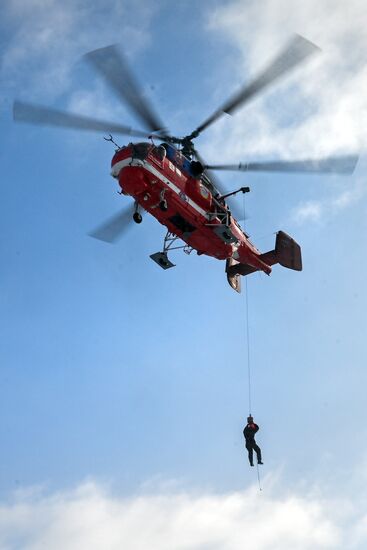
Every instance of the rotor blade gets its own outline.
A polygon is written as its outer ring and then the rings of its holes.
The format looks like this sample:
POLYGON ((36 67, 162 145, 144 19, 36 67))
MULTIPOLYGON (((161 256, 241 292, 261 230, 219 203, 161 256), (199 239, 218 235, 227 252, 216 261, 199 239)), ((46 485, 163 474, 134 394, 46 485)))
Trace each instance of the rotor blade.
POLYGON ((116 133, 138 137, 149 137, 149 133, 132 129, 131 127, 125 126, 111 122, 103 121, 92 118, 86 116, 69 113, 50 108, 32 104, 15 101, 13 105, 13 117, 15 121, 41 125, 53 126, 91 131, 99 131, 103 132, 116 133))
POLYGON ((112 216, 105 222, 99 226, 93 231, 88 234, 92 237, 105 242, 112 243, 116 241, 127 230, 131 223, 135 207, 134 208, 134 204, 126 206, 123 210, 112 216))
POLYGON ((195 137, 225 113, 232 114, 240 107, 258 94, 271 84, 284 75, 303 61, 308 57, 321 49, 300 35, 295 35, 285 48, 259 76, 253 80, 251 84, 243 87, 238 93, 233 96, 226 102, 191 134, 195 137))
POLYGON ((207 169, 215 170, 236 171, 245 171, 286 172, 313 173, 328 173, 349 174, 353 173, 359 157, 355 155, 345 155, 347 156, 331 157, 320 159, 312 159, 293 161, 256 162, 248 163, 241 163, 237 165, 220 165, 206 166, 207 169))
POLYGON ((126 61, 115 45, 111 45, 106 47, 89 52, 84 57, 102 76, 106 82, 117 94, 123 101, 127 103, 141 121, 150 131, 155 132, 164 129, 164 125, 159 118, 146 98, 128 66, 126 61))

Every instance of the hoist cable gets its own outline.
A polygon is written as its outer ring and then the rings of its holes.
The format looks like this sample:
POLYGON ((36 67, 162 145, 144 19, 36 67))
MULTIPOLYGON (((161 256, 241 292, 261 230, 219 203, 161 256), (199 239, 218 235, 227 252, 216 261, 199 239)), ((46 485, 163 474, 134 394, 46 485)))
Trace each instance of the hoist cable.
MULTIPOLYGON (((248 288, 248 281, 245 275, 245 312, 246 316, 245 321, 245 326, 247 349, 247 367, 248 389, 248 396, 249 416, 251 416, 252 406, 252 386, 251 373, 250 350, 250 342, 249 319, 249 311, 248 288)), ((244 226, 245 228, 246 213, 245 192, 243 195, 243 212, 244 226)))
MULTIPOLYGON (((247 354, 247 372, 248 392, 248 396, 249 416, 252 416, 252 381, 251 370, 250 341, 249 318, 249 304, 248 287, 248 283, 247 276, 245 276, 245 320, 246 326, 245 333, 246 331, 247 354)), ((258 481, 259 491, 262 491, 261 481, 259 467, 258 463, 256 464, 257 472, 257 477, 258 481)), ((245 195, 243 193, 243 219, 246 220, 245 195)), ((245 226, 245 220, 244 222, 244 228, 245 226)))
POLYGON ((260 474, 259 466, 257 463, 257 473, 258 481, 259 491, 262 491, 261 479, 260 474))
POLYGON ((249 412, 249 416, 251 416, 252 406, 251 392, 252 388, 251 372, 250 353, 250 345, 249 322, 249 311, 248 288, 248 284, 247 277, 245 277, 245 299, 246 321, 246 331, 247 353, 247 364, 248 386, 248 398, 249 412))

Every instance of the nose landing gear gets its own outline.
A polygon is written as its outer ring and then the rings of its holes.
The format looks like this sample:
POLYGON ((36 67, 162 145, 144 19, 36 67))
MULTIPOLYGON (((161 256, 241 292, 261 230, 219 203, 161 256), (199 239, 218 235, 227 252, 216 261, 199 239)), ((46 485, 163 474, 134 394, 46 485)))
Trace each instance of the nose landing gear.
POLYGON ((135 210, 133 216, 133 221, 134 219, 135 223, 140 224, 142 221, 142 216, 139 211, 139 204, 136 200, 135 202, 135 210))
POLYGON ((140 224, 142 221, 142 217, 140 213, 139 212, 135 212, 133 215, 133 221, 134 219, 135 223, 140 224))

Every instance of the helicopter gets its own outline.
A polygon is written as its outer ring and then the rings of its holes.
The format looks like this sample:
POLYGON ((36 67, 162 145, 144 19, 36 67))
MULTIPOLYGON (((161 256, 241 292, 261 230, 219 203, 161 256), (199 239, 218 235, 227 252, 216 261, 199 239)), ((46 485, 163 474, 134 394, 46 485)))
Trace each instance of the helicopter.
POLYGON ((226 194, 213 171, 312 173, 329 173, 352 174, 358 160, 356 155, 335 156, 317 159, 261 162, 215 165, 207 164, 194 146, 194 141, 205 130, 225 114, 231 115, 304 61, 320 51, 316 45, 299 35, 294 35, 285 47, 258 76, 232 96, 193 131, 184 137, 174 137, 167 129, 144 94, 121 52, 115 44, 86 53, 84 58, 143 124, 148 131, 138 130, 119 124, 16 100, 13 105, 13 119, 19 122, 109 133, 107 139, 116 147, 111 163, 111 175, 119 182, 120 194, 132 197, 133 202, 96 229, 91 236, 107 242, 114 242, 124 231, 131 219, 140 225, 143 212, 148 212, 167 228, 162 250, 149 256, 164 270, 175 267, 168 256, 169 252, 180 248, 189 255, 192 251, 226 261, 225 270, 229 284, 236 292, 241 292, 241 277, 260 270, 269 276, 275 263, 298 272, 302 270, 301 248, 298 243, 283 231, 277 231, 274 250, 262 253, 257 249, 234 216, 229 202, 236 194, 250 192, 249 187, 243 187, 226 194), (121 134, 141 139, 120 147, 115 142, 111 134, 121 134))

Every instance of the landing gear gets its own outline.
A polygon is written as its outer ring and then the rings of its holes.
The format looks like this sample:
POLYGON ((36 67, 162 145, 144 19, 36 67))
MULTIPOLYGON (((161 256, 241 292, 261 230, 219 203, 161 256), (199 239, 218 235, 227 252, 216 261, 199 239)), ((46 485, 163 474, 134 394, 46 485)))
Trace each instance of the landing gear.
POLYGON ((175 266, 175 264, 174 264, 169 260, 166 252, 158 252, 149 256, 154 261, 162 268, 166 270, 175 266))
POLYGON ((174 243, 180 238, 168 231, 164 239, 163 251, 150 255, 150 256, 161 268, 166 269, 171 268, 175 266, 168 258, 167 253, 170 250, 183 249, 186 254, 190 254, 192 252, 193 248, 186 244, 178 246, 174 246, 173 247, 174 243))
POLYGON ((135 202, 135 210, 133 216, 133 221, 134 219, 135 223, 140 224, 142 221, 142 216, 139 211, 139 204, 136 200, 135 202))

